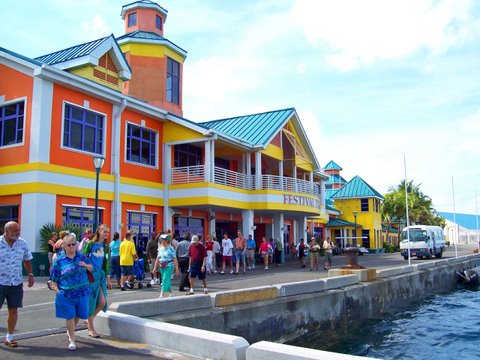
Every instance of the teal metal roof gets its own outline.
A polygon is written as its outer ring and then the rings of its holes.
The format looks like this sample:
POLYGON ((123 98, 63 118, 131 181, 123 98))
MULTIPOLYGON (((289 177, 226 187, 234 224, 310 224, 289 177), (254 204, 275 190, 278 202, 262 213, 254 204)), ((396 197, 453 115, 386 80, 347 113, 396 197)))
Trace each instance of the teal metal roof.
POLYGON ((346 184, 334 194, 330 197, 333 199, 354 198, 366 198, 370 197, 377 198, 382 200, 385 198, 359 176, 356 176, 346 184))
MULTIPOLYGON (((455 213, 455 221, 457 225, 466 229, 470 230, 474 230, 478 229, 477 224, 477 216, 473 214, 469 214, 455 213)), ((452 222, 454 222, 454 214, 449 212, 438 212, 437 214, 452 222)), ((480 215, 478 218, 478 223, 480 226, 480 215)))
MULTIPOLYGON (((325 226, 328 227, 347 227, 345 226, 351 227, 355 227, 355 223, 352 223, 341 219, 335 218, 332 219, 331 218, 325 226)), ((357 227, 361 227, 361 225, 357 223, 356 226, 357 227)))
POLYGON ((339 165, 332 160, 321 170, 339 170, 339 171, 343 170, 339 165))
POLYGON ((52 65, 60 63, 67 61, 84 56, 88 55, 94 50, 102 43, 107 40, 109 36, 99 39, 86 43, 78 45, 62 50, 35 58, 34 60, 47 64, 52 65))
POLYGON ((203 126, 207 128, 222 132, 228 135, 239 139, 254 145, 259 145, 266 146, 273 137, 290 118, 295 112, 294 108, 272 111, 250 115, 241 116, 200 123, 203 126))
MULTIPOLYGON (((333 174, 329 175, 329 178, 325 183, 326 186, 334 184, 346 184, 347 182, 343 177, 338 174, 333 174)), ((336 190, 338 190, 337 188, 336 190)))

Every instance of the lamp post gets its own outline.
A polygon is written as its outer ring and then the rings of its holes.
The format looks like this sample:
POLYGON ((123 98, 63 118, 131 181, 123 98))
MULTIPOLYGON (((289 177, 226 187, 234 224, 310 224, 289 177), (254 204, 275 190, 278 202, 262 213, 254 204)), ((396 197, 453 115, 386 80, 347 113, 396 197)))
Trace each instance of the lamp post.
POLYGON ((357 245, 357 215, 357 211, 353 211, 354 221, 354 239, 353 246, 356 247, 357 245))
POLYGON ((93 229, 94 233, 97 229, 98 225, 98 200, 99 180, 99 174, 104 164, 105 160, 103 157, 98 156, 93 158, 93 162, 96 172, 96 178, 95 195, 95 199, 94 220, 94 227, 93 229))

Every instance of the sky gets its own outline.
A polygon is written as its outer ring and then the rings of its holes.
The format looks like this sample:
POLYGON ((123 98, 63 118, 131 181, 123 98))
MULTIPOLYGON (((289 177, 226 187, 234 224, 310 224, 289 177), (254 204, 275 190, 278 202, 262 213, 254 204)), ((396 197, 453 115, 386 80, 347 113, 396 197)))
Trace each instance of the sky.
MULTIPOLYGON (((321 168, 332 159, 343 168, 342 175, 347 181, 358 175, 383 195, 406 177, 432 198, 435 209, 439 211, 476 214, 480 209, 480 41, 480 1, 470 0, 212 0, 159 0, 158 4, 169 12, 164 28, 165 37, 188 52, 184 66, 183 93, 184 117, 194 121, 204 121, 294 107, 307 134, 321 168)), ((120 16, 121 6, 134 1, 104 0, 1 0, 2 15, 0 46, 28 57, 35 57, 109 35, 124 35, 124 23, 120 16)))

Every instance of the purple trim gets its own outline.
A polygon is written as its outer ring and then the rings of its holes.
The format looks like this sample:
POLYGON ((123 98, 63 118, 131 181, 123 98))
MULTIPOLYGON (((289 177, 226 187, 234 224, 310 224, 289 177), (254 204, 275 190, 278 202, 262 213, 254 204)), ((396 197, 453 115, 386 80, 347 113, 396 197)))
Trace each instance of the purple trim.
POLYGON ((22 143, 23 139, 24 113, 24 101, 11 104, 7 104, 0 107, 0 146, 6 146, 15 144, 22 143))
POLYGON ((63 146, 72 148, 97 154, 103 154, 103 138, 104 116, 98 114, 66 103, 65 108, 63 146))
POLYGON ((152 166, 155 166, 156 162, 156 133, 138 126, 128 124, 127 129, 127 145, 126 149, 127 155, 127 160, 152 166))

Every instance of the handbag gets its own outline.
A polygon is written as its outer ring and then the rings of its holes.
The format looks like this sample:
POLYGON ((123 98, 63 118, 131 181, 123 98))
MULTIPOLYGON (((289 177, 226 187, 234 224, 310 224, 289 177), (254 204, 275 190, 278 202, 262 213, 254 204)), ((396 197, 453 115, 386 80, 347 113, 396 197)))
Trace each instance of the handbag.
POLYGON ((87 275, 89 282, 90 283, 94 283, 95 281, 95 280, 94 276, 92 272, 88 270, 85 271, 87 271, 87 275))

